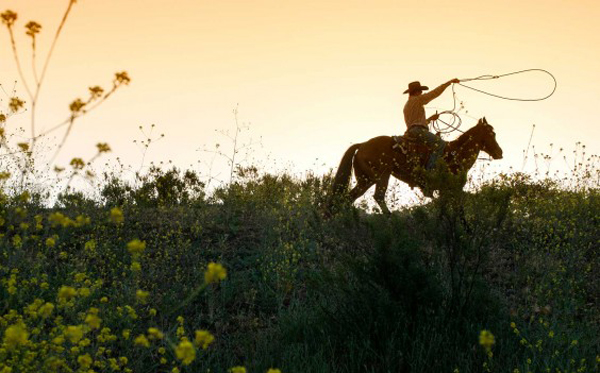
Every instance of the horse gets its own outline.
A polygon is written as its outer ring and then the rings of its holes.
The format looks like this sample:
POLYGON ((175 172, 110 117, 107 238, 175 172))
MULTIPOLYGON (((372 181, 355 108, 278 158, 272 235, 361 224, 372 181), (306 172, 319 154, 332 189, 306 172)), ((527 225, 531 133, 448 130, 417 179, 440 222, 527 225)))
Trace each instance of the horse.
MULTIPOLYGON (((376 185, 374 198, 384 214, 391 213, 385 202, 385 197, 390 177, 393 176, 413 187, 418 186, 426 196, 432 197, 433 190, 427 183, 424 167, 429 155, 428 149, 423 145, 416 145, 400 137, 405 146, 397 146, 398 142, 393 137, 387 136, 378 136, 367 141, 350 146, 343 156, 333 182, 332 202, 342 199, 352 203, 366 192, 372 185, 376 185), (348 189, 353 167, 357 185, 348 194, 348 189)), ((455 175, 468 172, 478 157, 480 151, 487 153, 494 159, 501 159, 503 152, 496 140, 496 135, 493 128, 484 117, 473 127, 466 131, 455 140, 448 143, 444 148, 441 165, 445 163, 446 170, 455 175)), ((442 193, 443 185, 435 189, 442 193)), ((466 182, 466 178, 460 186, 461 191, 466 182)))

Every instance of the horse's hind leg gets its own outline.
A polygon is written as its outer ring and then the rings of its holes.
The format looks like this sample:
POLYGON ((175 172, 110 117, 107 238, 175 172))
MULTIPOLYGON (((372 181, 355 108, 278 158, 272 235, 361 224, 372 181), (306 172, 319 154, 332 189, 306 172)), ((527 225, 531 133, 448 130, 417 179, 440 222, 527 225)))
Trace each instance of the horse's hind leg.
POLYGON ((366 192, 374 183, 370 180, 367 178, 357 178, 357 185, 349 192, 349 196, 351 203, 352 203, 366 192))
POLYGON ((380 206, 382 213, 386 214, 390 214, 390 211, 387 206, 385 201, 385 197, 390 177, 389 173, 386 175, 382 175, 379 179, 376 184, 376 190, 375 188, 374 198, 378 205, 380 206))

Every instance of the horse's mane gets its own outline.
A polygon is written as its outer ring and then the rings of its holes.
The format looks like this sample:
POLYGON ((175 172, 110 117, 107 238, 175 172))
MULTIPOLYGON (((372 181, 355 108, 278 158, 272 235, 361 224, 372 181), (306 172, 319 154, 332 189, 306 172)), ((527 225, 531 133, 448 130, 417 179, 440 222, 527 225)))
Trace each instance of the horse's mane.
POLYGON ((451 145, 452 143, 452 147, 454 147, 459 148, 463 146, 466 141, 467 141, 475 135, 475 131, 476 133, 480 128, 479 122, 478 124, 472 127, 466 131, 456 139, 450 142, 451 145))

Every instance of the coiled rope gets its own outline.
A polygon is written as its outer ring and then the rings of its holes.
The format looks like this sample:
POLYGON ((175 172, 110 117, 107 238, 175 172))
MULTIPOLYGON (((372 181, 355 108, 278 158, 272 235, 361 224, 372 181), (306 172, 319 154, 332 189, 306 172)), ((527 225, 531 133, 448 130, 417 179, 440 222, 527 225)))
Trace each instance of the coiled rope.
MULTIPOLYGON (((489 96, 506 100, 515 101, 528 102, 541 101, 547 99, 553 95, 557 88, 557 81, 554 75, 548 71, 543 69, 525 69, 498 75, 482 75, 477 77, 460 79, 458 85, 489 96), (538 98, 520 98, 503 96, 482 90, 463 84, 465 82, 484 80, 491 80, 524 73, 529 73, 532 72, 541 72, 549 75, 552 79, 554 84, 551 92, 545 96, 538 98)), ((440 115, 451 115, 453 120, 447 121, 439 119, 432 121, 432 128, 437 132, 445 134, 455 131, 464 132, 459 129, 463 121, 456 110, 456 99, 455 84, 452 85, 453 99, 453 108, 450 110, 443 111, 437 114, 440 115), (446 128, 442 128, 442 123, 446 128)))

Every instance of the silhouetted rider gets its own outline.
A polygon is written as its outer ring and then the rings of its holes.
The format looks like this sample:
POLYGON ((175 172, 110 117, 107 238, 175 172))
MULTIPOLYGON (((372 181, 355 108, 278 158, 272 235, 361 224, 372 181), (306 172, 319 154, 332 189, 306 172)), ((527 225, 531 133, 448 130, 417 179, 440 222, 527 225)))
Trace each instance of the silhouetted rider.
POLYGON ((410 94, 403 110, 407 127, 406 136, 419 140, 428 146, 432 151, 425 168, 429 170, 434 167, 437 160, 442 155, 446 143, 439 137, 429 131, 428 126, 431 121, 438 119, 438 114, 435 114, 428 118, 426 118, 424 105, 441 95, 447 87, 454 83, 459 83, 459 79, 452 79, 429 92, 422 93, 430 88, 426 86, 422 86, 419 81, 411 82, 404 94, 410 94))

